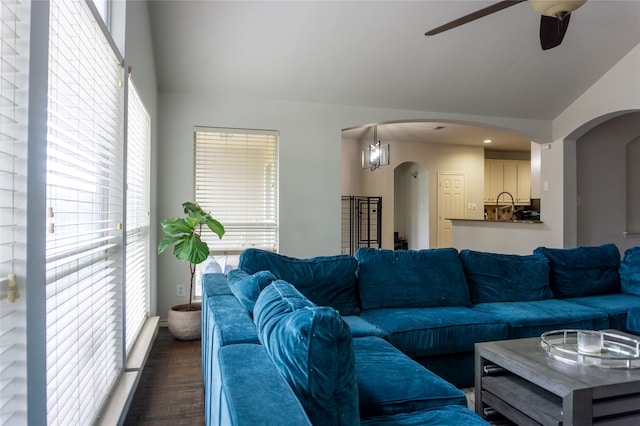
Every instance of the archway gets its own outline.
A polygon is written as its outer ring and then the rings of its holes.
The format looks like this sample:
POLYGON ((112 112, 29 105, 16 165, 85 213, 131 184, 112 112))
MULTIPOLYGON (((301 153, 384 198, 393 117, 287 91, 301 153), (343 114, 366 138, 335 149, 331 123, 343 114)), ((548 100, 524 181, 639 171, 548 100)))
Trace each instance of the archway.
POLYGON ((406 162, 397 166, 394 170, 394 229, 398 236, 406 239, 408 249, 424 249, 429 248, 429 174, 427 169, 417 163, 406 162))

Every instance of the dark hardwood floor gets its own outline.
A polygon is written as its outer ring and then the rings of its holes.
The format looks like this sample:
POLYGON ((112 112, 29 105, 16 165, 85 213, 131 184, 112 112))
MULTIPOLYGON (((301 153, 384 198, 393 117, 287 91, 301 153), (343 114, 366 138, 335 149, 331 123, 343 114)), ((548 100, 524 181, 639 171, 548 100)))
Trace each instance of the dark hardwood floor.
POLYGON ((170 333, 166 327, 160 327, 125 420, 124 425, 152 425, 156 426, 169 425, 204 425, 203 404, 203 385, 201 369, 201 341, 177 341, 170 333))

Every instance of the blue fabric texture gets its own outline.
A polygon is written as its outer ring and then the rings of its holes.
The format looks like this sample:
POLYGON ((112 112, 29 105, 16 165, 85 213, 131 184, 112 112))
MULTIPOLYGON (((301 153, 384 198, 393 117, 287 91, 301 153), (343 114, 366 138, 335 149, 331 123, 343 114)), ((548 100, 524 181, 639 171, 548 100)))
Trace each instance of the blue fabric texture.
POLYGON ((363 318, 359 316, 354 315, 350 316, 344 316, 342 317, 349 327, 351 331, 352 337, 359 337, 374 336, 386 338, 388 334, 377 326, 367 321, 363 318))
POLYGON ((221 273, 209 273, 202 276, 202 290, 203 296, 206 294, 212 296, 227 294, 233 294, 227 284, 225 275, 221 273))
POLYGON ((367 248, 357 250, 355 256, 359 263, 358 270, 358 286, 361 304, 363 309, 427 307, 438 306, 470 306, 469 291, 463 269, 456 249, 448 248, 417 250, 386 250, 367 248))
POLYGON ((239 267, 250 274, 266 270, 271 271, 275 277, 293 284, 302 294, 319 306, 329 306, 335 308, 343 315, 355 315, 359 313, 359 307, 356 294, 356 276, 357 262, 354 257, 347 255, 323 256, 306 259, 300 259, 286 256, 262 250, 250 248, 243 251, 239 259, 239 267))
POLYGON ((233 269, 227 275, 227 283, 232 292, 245 308, 252 317, 254 307, 261 290, 277 279, 270 271, 259 271, 254 274, 250 274, 240 269, 233 269))
POLYGON ((620 264, 620 252, 615 244, 606 244, 601 246, 580 247, 569 249, 559 249, 539 247, 534 250, 534 254, 542 254, 550 260, 550 286, 556 298, 579 297, 600 294, 621 292, 620 277, 618 271, 620 264))
POLYGON ((634 308, 629 310, 626 324, 626 328, 628 332, 640 336, 640 308, 634 308))
POLYGON ((359 425, 358 394, 355 373, 355 365, 351 334, 349 328, 335 309, 328 307, 318 307, 309 301, 289 283, 279 280, 269 285, 260 293, 254 309, 254 321, 257 325, 259 338, 273 362, 299 399, 312 423, 318 425, 359 425))
POLYGON ((362 418, 384 415, 389 415, 451 405, 459 405, 466 406, 466 400, 463 393, 454 386, 426 369, 384 340, 376 337, 353 338, 353 349, 355 357, 355 365, 358 387, 360 414, 362 418))
POLYGON ((609 323, 607 312, 558 299, 548 299, 541 301, 515 302, 507 303, 502 302, 494 303, 486 303, 474 305, 472 309, 494 315, 501 321, 509 324, 509 339, 540 336, 544 332, 556 329, 588 329, 597 330, 607 328, 609 323))
POLYGON ((410 413, 403 413, 394 415, 373 417, 362 420, 361 426, 384 426, 388 425, 399 426, 422 426, 426 425, 433 426, 450 426, 454 425, 465 426, 487 426, 491 424, 483 419, 468 408, 456 405, 442 407, 410 413))
POLYGON ((218 418, 211 419, 205 424, 212 425, 246 425, 279 426, 285 423, 293 425, 311 425, 306 413, 290 387, 281 377, 276 369, 272 368, 272 363, 262 346, 255 344, 239 344, 222 347, 218 352, 222 391, 219 400, 221 405, 218 418))
POLYGON ((540 300, 548 299, 553 297, 549 284, 549 260, 541 254, 531 255, 498 254, 468 250, 462 250, 459 254, 470 289, 472 303, 506 302, 540 300))
POLYGON ((619 268, 619 273, 621 281, 621 285, 623 293, 640 296, 640 245, 626 250, 622 261, 619 268))
POLYGON ((568 302, 574 303, 603 311, 607 313, 609 317, 609 323, 608 328, 624 331, 626 330, 627 316, 631 309, 640 308, 640 297, 636 297, 622 293, 609 294, 562 299, 568 302))
POLYGON ((364 310, 360 316, 369 322, 376 325, 387 332, 389 342, 412 358, 470 351, 474 351, 474 342, 506 339, 508 335, 508 327, 506 323, 498 321, 495 316, 464 307, 452 307, 412 308, 399 308, 364 310))

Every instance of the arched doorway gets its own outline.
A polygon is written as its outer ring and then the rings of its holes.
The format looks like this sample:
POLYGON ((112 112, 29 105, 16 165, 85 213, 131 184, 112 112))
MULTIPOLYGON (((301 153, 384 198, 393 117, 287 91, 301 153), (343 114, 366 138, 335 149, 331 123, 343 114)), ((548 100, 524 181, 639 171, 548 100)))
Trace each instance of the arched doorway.
POLYGON ((394 229, 400 238, 406 238, 408 249, 424 249, 429 248, 429 174, 427 169, 417 163, 406 162, 397 166, 394 170, 394 229))

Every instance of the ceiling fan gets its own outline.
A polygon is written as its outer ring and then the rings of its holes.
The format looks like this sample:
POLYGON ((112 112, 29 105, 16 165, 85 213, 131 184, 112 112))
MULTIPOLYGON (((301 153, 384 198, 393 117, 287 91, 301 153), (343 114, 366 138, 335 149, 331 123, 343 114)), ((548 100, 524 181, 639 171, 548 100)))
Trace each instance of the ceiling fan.
MULTIPOLYGON (((533 9, 541 15, 540 32, 540 40, 542 49, 547 50, 555 47, 561 44, 568 27, 571 13, 583 5, 587 0, 562 0, 558 1, 546 0, 529 0, 533 9)), ((506 0, 501 1, 452 21, 431 30, 425 33, 426 36, 431 36, 457 27, 528 0, 506 0)))

